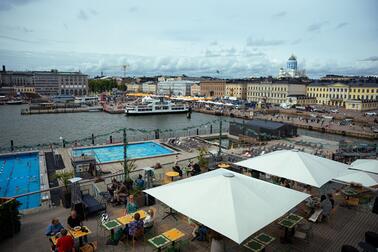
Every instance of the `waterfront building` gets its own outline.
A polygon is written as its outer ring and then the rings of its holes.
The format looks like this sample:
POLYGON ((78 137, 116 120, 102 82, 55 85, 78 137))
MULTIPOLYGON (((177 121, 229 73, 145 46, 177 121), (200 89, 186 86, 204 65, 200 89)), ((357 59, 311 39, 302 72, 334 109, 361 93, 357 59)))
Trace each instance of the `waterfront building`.
POLYGON ((193 84, 199 84, 199 82, 197 81, 183 80, 167 80, 163 81, 159 81, 157 84, 157 94, 161 95, 176 96, 190 96, 191 94, 191 88, 193 84))
POLYGON ((293 55, 291 55, 287 62, 286 67, 286 69, 282 68, 280 68, 278 76, 278 78, 298 78, 305 77, 305 70, 299 70, 298 67, 297 58, 293 55))
POLYGON ((227 97, 236 99, 241 100, 246 100, 247 98, 247 81, 243 80, 230 80, 232 81, 227 81, 225 85, 225 96, 227 97))
POLYGON ((191 87, 191 95, 192 97, 196 96, 200 96, 200 84, 198 83, 194 83, 196 84, 192 84, 191 87))
POLYGON ((365 111, 370 110, 374 110, 378 109, 378 100, 347 100, 345 103, 345 108, 349 110, 365 111))
POLYGON ((142 83, 142 91, 143 93, 156 94, 156 91, 157 87, 156 89, 157 84, 155 82, 151 81, 147 81, 147 82, 142 83))
POLYGON ((128 83, 127 85, 126 83, 127 91, 127 92, 132 93, 138 93, 142 92, 142 86, 141 84, 133 83, 128 83))
POLYGON ((88 76, 80 72, 61 72, 57 70, 45 71, 6 71, 5 67, 4 65, 1 74, 1 80, 2 86, 15 87, 33 87, 36 93, 43 95, 51 96, 60 94, 80 96, 88 94, 88 76))
MULTIPOLYGON (((318 104, 334 106, 339 106, 346 107, 346 103, 348 100, 365 101, 373 101, 378 100, 378 83, 376 82, 351 81, 346 83, 338 82, 334 83, 324 82, 315 82, 310 84, 307 88, 307 96, 316 98, 318 104)), ((352 103, 353 104, 357 104, 359 103, 349 102, 350 106, 348 105, 349 109, 353 107, 352 103)))
POLYGON ((250 102, 264 103, 279 104, 287 102, 288 97, 299 96, 306 96, 306 83, 301 81, 293 80, 282 80, 273 79, 269 80, 265 80, 260 82, 248 83, 247 88, 247 100, 250 102))
POLYGON ((221 98, 225 96, 225 91, 226 81, 224 80, 215 79, 213 80, 201 80, 200 83, 200 92, 201 96, 219 98, 221 98))
POLYGON ((286 103, 292 105, 296 105, 305 106, 312 105, 316 104, 316 98, 310 97, 303 95, 289 95, 288 94, 286 103))

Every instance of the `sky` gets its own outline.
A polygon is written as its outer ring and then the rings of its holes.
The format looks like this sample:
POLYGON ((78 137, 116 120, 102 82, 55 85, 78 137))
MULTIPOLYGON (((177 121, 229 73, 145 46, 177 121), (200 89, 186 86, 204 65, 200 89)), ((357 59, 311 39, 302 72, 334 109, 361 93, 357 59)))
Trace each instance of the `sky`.
POLYGON ((67 71, 81 71, 92 76, 98 75, 102 72, 106 75, 123 75, 122 65, 128 65, 126 75, 131 76, 174 75, 207 76, 227 78, 237 78, 255 76, 277 75, 280 67, 285 67, 287 59, 293 54, 297 57, 299 69, 305 69, 310 78, 316 78, 328 74, 367 75, 378 75, 378 0, 267 0, 263 1, 251 0, 192 0, 188 1, 164 0, 0 0, 0 65, 6 65, 8 70, 44 70, 55 69, 67 71))

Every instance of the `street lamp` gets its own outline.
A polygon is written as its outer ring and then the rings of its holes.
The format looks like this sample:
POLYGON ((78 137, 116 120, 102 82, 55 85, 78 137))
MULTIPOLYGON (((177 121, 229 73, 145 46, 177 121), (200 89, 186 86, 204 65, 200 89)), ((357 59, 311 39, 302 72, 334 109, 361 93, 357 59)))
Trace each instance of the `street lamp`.
POLYGON ((59 138, 62 143, 62 147, 65 148, 65 142, 63 137, 61 135, 59 138))

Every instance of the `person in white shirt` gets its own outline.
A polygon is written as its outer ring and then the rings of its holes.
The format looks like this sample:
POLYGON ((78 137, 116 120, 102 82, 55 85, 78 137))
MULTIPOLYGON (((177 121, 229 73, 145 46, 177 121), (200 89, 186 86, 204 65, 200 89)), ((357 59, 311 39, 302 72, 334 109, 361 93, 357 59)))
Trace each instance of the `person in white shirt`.
POLYGON ((153 209, 149 209, 147 212, 146 218, 144 220, 144 228, 147 229, 152 228, 152 227, 154 223, 154 213, 153 209))

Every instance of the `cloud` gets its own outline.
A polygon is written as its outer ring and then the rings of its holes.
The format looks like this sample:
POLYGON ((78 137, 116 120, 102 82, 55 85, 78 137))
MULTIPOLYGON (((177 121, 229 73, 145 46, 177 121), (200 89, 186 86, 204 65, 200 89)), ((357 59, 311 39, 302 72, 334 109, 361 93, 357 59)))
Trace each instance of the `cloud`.
POLYGON ((98 12, 97 11, 93 9, 89 9, 89 12, 94 16, 98 15, 98 12))
POLYGON ((79 12, 78 16, 77 17, 82 20, 88 20, 88 16, 85 11, 81 9, 79 12))
POLYGON ((249 46, 255 46, 259 47, 270 46, 275 46, 282 45, 286 42, 283 40, 265 40, 264 38, 260 39, 253 39, 252 37, 248 37, 250 38, 247 38, 247 42, 246 45, 249 46))
POLYGON ((340 29, 350 24, 347 22, 342 22, 338 24, 337 25, 335 28, 336 29, 340 29))
POLYGON ((378 61, 378 56, 370 56, 370 57, 360 60, 363 61, 369 61, 374 62, 378 61))
POLYGON ((4 35, 0 35, 0 39, 2 39, 14 41, 28 43, 39 43, 36 41, 22 39, 15 37, 4 35))
POLYGON ((274 18, 281 18, 287 15, 287 12, 286 11, 283 11, 276 13, 271 16, 274 18))
POLYGON ((34 30, 29 28, 25 26, 18 26, 4 25, 0 25, 0 31, 3 30, 7 30, 8 32, 12 32, 16 31, 24 33, 30 33, 34 32, 34 30))
POLYGON ((324 26, 328 25, 329 22, 328 21, 324 21, 322 22, 314 23, 308 26, 307 29, 308 32, 317 32, 321 30, 324 26))
POLYGON ((210 46, 217 46, 218 45, 218 41, 212 41, 210 44, 210 46))
POLYGON ((295 39, 297 40, 293 40, 291 43, 291 45, 296 45, 301 43, 302 41, 302 39, 295 39))
POLYGON ((0 0, 0 11, 5 11, 9 10, 18 6, 25 5, 33 2, 40 1, 38 0, 0 0))
POLYGON ((133 6, 128 9, 128 10, 130 13, 134 13, 138 11, 138 7, 137 6, 133 6))

